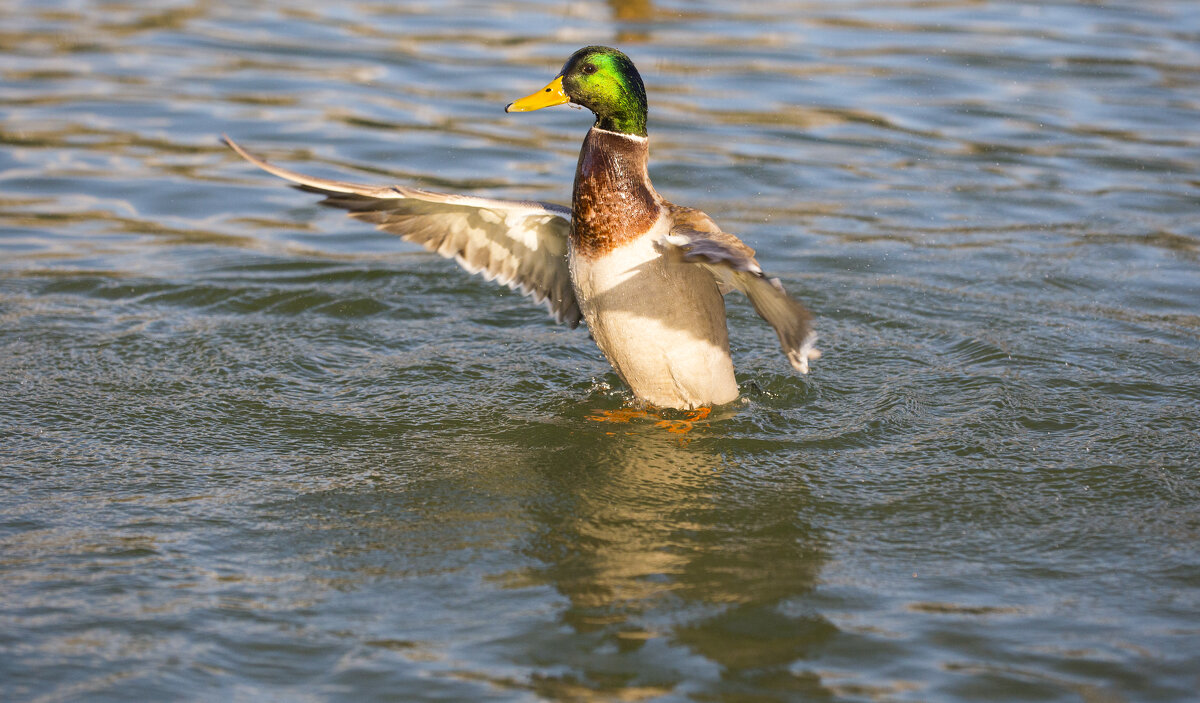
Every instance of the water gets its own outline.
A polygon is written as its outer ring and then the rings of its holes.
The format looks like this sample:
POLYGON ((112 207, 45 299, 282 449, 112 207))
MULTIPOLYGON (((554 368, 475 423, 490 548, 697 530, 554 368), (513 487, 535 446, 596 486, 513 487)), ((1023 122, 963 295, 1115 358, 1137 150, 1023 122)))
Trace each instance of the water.
POLYGON ((1186 701, 1200 685, 1200 12, 1192 2, 761 2, 746 10, 721 2, 160 3, 6 0, 0 9, 0 695, 12 701, 228 699, 256 700, 1186 701), (584 331, 556 327, 540 307, 295 193, 217 144, 222 131, 279 162, 318 175, 564 203, 588 115, 566 109, 505 116, 504 104, 543 85, 576 47, 615 43, 633 56, 650 86, 653 179, 669 199, 702 208, 757 249, 765 267, 814 309, 825 355, 810 377, 795 376, 744 298, 729 298, 730 328, 743 398, 680 435, 646 420, 622 424, 591 419, 631 401, 584 331))

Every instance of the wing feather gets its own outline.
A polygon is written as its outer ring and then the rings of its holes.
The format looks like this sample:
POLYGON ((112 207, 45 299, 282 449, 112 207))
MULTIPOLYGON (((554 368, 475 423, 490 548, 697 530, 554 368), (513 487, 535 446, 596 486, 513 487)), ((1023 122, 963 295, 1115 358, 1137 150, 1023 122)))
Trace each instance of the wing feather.
POLYGON ((756 312, 774 328, 783 351, 794 368, 801 373, 808 373, 810 361, 818 359, 821 353, 814 346, 818 337, 812 327, 812 313, 787 294, 778 278, 767 278, 754 256, 754 251, 732 234, 719 231, 701 231, 691 227, 695 222, 685 220, 675 226, 665 238, 667 245, 674 248, 683 261, 700 265, 711 271, 723 289, 736 288, 748 297, 756 312))
POLYGON ((297 189, 325 196, 320 204, 347 210, 350 217, 368 222, 442 256, 456 260, 467 271, 504 285, 545 304, 556 320, 575 328, 582 318, 570 278, 567 260, 567 238, 571 229, 570 210, 557 205, 535 201, 512 201, 434 192, 402 186, 373 186, 317 178, 279 167, 251 154, 225 136, 223 141, 247 161, 272 174, 292 182, 297 189))

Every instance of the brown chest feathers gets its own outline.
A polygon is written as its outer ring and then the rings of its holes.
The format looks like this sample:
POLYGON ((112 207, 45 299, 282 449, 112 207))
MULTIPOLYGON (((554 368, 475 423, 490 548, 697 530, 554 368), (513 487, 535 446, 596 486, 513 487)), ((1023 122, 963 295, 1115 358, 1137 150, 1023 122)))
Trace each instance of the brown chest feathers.
POLYGON ((586 136, 580 153, 572 200, 572 244, 577 253, 589 256, 603 254, 647 232, 658 218, 660 205, 647 174, 648 143, 645 138, 630 137, 594 128, 586 136))

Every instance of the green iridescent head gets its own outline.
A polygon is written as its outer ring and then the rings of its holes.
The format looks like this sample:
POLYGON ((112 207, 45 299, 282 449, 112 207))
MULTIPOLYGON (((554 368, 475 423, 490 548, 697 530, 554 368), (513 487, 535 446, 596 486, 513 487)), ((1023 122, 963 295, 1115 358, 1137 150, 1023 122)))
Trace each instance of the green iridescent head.
POLYGON ((508 105, 507 111, 527 111, 569 102, 585 107, 595 114, 597 127, 616 132, 646 137, 647 104, 645 89, 637 69, 626 55, 612 47, 590 46, 577 51, 569 58, 556 78, 542 90, 508 105))

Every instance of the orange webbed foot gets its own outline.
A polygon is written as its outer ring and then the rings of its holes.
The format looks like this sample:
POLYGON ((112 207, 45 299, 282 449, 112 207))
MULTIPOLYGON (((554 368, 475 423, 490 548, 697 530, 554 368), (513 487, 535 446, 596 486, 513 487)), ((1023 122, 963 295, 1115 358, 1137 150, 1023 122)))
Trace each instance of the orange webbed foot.
POLYGON ((708 418, 712 411, 712 407, 701 407, 688 413, 683 419, 666 419, 657 411, 634 408, 624 408, 613 410, 598 410, 587 416, 590 421, 624 424, 640 419, 656 420, 655 426, 664 429, 673 434, 686 434, 694 428, 695 423, 708 418))

